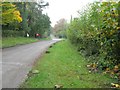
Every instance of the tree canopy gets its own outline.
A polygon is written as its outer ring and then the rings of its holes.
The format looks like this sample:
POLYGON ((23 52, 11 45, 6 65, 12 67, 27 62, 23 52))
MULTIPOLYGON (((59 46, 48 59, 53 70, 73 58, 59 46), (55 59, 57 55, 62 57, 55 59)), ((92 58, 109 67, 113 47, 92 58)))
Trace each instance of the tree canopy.
MULTIPOLYGON (((44 7, 48 6, 50 4, 47 2, 39 2, 41 3, 35 2, 3 2, 0 4, 2 7, 2 22, 0 22, 3 27, 2 26, 3 31, 6 30, 13 30, 24 31, 25 33, 29 33, 30 35, 30 36, 34 37, 35 33, 40 33, 43 37, 44 35, 44 33, 49 32, 50 28, 50 24, 51 22, 49 16, 47 14, 43 14, 42 12, 44 7)), ((5 31, 6 33, 8 32, 6 31, 5 31)))
POLYGON ((0 14, 2 14, 1 17, 2 15, 2 22, 1 20, 0 24, 5 25, 9 23, 11 23, 15 21, 18 21, 19 23, 22 22, 22 18, 20 14, 19 9, 18 11, 16 5, 12 4, 13 3, 4 2, 0 4, 0 5, 2 8, 2 13, 1 12, 0 14))
POLYGON ((67 21, 63 18, 58 21, 57 22, 54 26, 53 29, 53 34, 58 37, 66 37, 66 33, 67 25, 67 21))

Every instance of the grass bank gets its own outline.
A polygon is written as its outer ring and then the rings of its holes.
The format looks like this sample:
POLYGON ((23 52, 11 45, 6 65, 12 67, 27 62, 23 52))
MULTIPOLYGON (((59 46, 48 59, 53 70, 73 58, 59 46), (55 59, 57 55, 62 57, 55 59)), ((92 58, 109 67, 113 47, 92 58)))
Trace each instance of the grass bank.
POLYGON ((111 79, 109 76, 98 73, 93 73, 89 72, 89 71, 86 66, 87 65, 87 61, 76 51, 76 47, 75 49, 68 41, 62 41, 54 45, 53 46, 53 47, 48 49, 49 52, 50 50, 50 53, 47 53, 42 56, 37 62, 35 66, 33 67, 32 71, 36 70, 40 71, 36 74, 29 74, 29 76, 26 80, 21 86, 23 88, 53 88, 55 84, 59 85, 63 85, 63 88, 102 88, 109 87, 111 82, 115 82, 115 80, 111 79))
MULTIPOLYGON (((1 42, 3 43, 1 43, 2 45, 0 45, 1 46, 2 46, 3 49, 4 48, 18 45, 26 44, 34 42, 37 42, 38 40, 39 39, 32 38, 18 37, 5 37, 7 38, 2 38, 1 42)), ((0 48, 1 48, 1 47, 0 47, 0 48)))

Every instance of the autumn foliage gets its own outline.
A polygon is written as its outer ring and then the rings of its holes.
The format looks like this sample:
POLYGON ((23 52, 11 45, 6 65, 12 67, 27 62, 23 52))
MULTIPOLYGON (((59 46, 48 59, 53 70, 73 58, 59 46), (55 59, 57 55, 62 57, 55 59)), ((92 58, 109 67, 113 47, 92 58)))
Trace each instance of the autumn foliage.
POLYGON ((0 22, 0 24, 5 25, 9 23, 11 23, 15 21, 18 21, 19 23, 22 22, 22 17, 20 16, 20 12, 17 10, 15 5, 11 3, 3 2, 5 3, 1 3, 0 5, 2 8, 2 22, 0 22))

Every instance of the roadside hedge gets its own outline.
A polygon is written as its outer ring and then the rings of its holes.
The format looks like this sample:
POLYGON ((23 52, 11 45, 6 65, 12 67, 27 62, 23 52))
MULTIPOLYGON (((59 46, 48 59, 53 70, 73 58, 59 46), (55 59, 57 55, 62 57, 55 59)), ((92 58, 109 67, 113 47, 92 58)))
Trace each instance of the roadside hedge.
POLYGON ((77 18, 71 21, 68 28, 67 33, 69 40, 78 47, 78 51, 82 53, 87 57, 91 60, 90 61, 96 64, 102 69, 104 69, 104 67, 108 68, 112 68, 116 65, 120 64, 120 2, 101 2, 103 3, 95 2, 97 3, 90 4, 81 12, 78 13, 80 14, 79 18, 77 18))
POLYGON ((2 37, 20 37, 18 36, 24 37, 25 35, 25 31, 21 31, 9 30, 3 30, 2 33, 2 37))

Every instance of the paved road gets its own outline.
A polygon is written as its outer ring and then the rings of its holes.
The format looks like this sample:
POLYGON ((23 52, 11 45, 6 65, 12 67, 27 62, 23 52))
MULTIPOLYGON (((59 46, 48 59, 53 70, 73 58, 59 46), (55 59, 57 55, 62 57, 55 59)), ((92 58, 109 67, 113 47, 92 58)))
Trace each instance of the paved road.
POLYGON ((9 48, 3 49, 2 52, 2 62, 0 62, 0 65, 2 65, 2 87, 5 88, 15 88, 19 87, 20 83, 25 80, 27 74, 32 67, 32 66, 38 57, 52 44, 58 41, 60 41, 56 39, 54 40, 46 41, 42 41, 35 43, 25 45, 17 46, 9 48))

